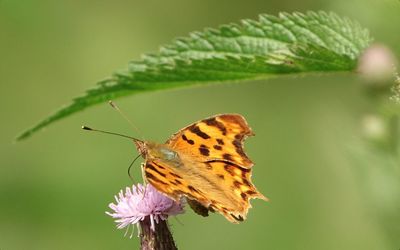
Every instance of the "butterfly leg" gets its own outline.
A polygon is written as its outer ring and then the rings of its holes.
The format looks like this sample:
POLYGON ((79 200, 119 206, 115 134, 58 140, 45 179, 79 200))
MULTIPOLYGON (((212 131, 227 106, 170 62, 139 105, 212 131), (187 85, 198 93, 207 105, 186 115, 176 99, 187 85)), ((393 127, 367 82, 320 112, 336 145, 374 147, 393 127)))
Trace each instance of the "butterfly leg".
POLYGON ((142 179, 144 184, 147 184, 147 180, 145 176, 145 163, 141 163, 141 165, 142 179))
MULTIPOLYGON (((148 184, 147 179, 145 177, 145 173, 144 166, 145 168, 145 163, 141 163, 141 169, 143 182, 144 184, 148 184)), ((142 200, 145 198, 146 192, 147 189, 144 189, 142 200)))

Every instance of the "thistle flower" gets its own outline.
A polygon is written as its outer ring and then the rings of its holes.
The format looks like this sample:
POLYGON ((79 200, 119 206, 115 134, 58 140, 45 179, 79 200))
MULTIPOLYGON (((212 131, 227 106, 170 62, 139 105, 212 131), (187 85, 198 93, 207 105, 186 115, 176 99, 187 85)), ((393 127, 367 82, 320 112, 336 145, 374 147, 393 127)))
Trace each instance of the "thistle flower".
MULTIPOLYGON (((122 189, 116 197, 115 195, 116 204, 110 202, 109 206, 114 212, 105 212, 113 218, 114 218, 118 229, 121 229, 127 227, 126 235, 130 226, 134 227, 135 224, 141 229, 140 233, 141 249, 144 250, 153 250, 166 249, 175 250, 177 249, 168 225, 166 221, 169 216, 180 214, 184 212, 182 203, 179 203, 167 197, 159 192, 151 185, 139 185, 125 188, 125 194, 122 189)), ((133 235, 133 230, 131 236, 133 235)))
POLYGON ((116 204, 110 202, 109 206, 114 212, 105 212, 113 218, 114 218, 118 229, 124 228, 130 225, 134 225, 144 220, 146 216, 149 216, 151 224, 151 229, 155 232, 155 223, 158 223, 163 220, 167 220, 168 216, 180 214, 184 212, 182 203, 178 203, 157 191, 154 187, 149 184, 145 185, 137 184, 137 186, 133 185, 132 188, 128 187, 126 188, 125 193, 121 190, 118 195, 115 196, 116 204))

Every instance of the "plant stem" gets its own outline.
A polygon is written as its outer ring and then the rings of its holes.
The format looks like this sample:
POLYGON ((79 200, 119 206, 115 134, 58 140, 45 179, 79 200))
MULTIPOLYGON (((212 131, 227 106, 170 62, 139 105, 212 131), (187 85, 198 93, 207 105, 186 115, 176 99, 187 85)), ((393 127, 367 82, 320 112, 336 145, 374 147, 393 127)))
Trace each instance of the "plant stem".
POLYGON ((151 223, 150 218, 148 215, 144 220, 140 222, 141 232, 140 236, 141 242, 141 250, 178 250, 174 242, 172 235, 170 231, 166 220, 161 220, 157 223, 155 223, 155 228, 154 232, 151 228, 151 223))

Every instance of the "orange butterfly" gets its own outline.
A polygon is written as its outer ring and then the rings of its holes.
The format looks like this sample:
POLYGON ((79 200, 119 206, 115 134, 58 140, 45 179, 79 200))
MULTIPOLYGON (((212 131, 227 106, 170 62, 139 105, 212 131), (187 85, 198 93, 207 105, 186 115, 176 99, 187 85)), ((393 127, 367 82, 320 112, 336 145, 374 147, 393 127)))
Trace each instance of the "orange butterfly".
POLYGON ((187 126, 176 133, 164 144, 135 140, 136 147, 146 162, 142 166, 145 178, 151 184, 159 191, 176 200, 186 197, 189 204, 196 213, 207 216, 209 211, 218 212, 231 222, 237 223, 244 220, 250 207, 249 200, 253 198, 268 199, 259 192, 251 181, 252 162, 245 154, 243 148, 243 141, 248 136, 254 135, 243 117, 237 114, 223 114, 211 117, 187 126))

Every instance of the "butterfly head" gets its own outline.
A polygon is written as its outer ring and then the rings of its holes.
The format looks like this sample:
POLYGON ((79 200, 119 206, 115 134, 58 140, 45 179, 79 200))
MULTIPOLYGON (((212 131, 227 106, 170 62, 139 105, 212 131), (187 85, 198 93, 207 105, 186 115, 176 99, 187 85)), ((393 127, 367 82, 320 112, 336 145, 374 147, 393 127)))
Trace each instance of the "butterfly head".
POLYGON ((147 158, 146 157, 148 153, 148 143, 145 141, 138 140, 134 140, 135 145, 138 151, 142 156, 143 158, 147 158))

